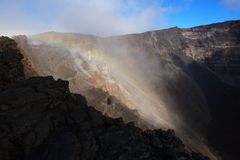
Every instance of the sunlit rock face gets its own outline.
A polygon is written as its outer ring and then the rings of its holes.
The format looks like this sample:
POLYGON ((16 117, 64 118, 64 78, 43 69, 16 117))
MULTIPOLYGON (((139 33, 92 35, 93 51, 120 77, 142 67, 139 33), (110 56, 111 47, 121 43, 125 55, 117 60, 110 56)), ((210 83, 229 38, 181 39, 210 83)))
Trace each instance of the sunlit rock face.
MULTIPOLYGON (((222 71, 218 72, 218 69, 210 58, 217 59, 213 56, 220 50, 229 53, 227 50, 234 46, 235 50, 234 53, 238 51, 238 44, 239 40, 234 33, 239 33, 239 22, 235 22, 234 24, 218 25, 188 29, 173 28, 165 30, 123 36, 103 38, 77 34, 66 34, 51 32, 26 37, 22 36, 14 37, 31 67, 25 67, 26 73, 33 74, 28 70, 33 70, 39 75, 52 75, 56 78, 60 78, 70 81, 70 91, 83 94, 87 99, 89 105, 98 106, 98 110, 111 117, 123 117, 125 122, 133 121, 138 126, 144 129, 161 128, 170 128, 175 130, 177 135, 183 139, 189 148, 200 151, 214 159, 216 158, 209 150, 204 143, 209 140, 209 127, 212 123, 212 119, 218 121, 217 117, 211 117, 215 111, 212 106, 216 105, 210 97, 215 95, 208 95, 209 87, 206 83, 220 84, 222 87, 222 71), (218 38, 227 36, 230 37, 225 40, 218 38), (205 77, 198 77, 198 75, 208 75, 205 77)), ((238 78, 238 74, 234 74, 230 77, 238 78)), ((218 93, 222 92, 221 86, 218 93)))
POLYGON ((240 86, 240 58, 239 54, 240 46, 240 21, 228 21, 230 22, 214 24, 206 26, 202 26, 183 30, 182 34, 185 38, 188 46, 184 51, 184 53, 201 63, 204 64, 220 78, 228 84, 236 86, 240 86))
MULTIPOLYGON (((108 65, 103 58, 96 50, 88 50, 84 48, 91 44, 94 44, 90 39, 87 45, 86 43, 83 47, 81 42, 79 45, 84 49, 79 48, 78 43, 73 42, 77 39, 71 39, 74 41, 66 40, 66 44, 46 41, 48 42, 36 40, 28 39, 27 41, 26 37, 20 37, 16 38, 18 43, 26 57, 30 59, 34 65, 33 68, 39 75, 52 75, 56 78, 61 78, 70 81, 70 88, 72 92, 81 93, 87 97, 89 106, 90 105, 99 107, 97 109, 101 111, 111 117, 115 118, 122 117, 127 122, 134 122, 140 127, 145 129, 149 128, 153 128, 151 124, 146 124, 144 119, 139 119, 139 115, 137 111, 130 107, 126 106, 130 102, 126 99, 129 98, 129 94, 127 90, 123 88, 121 84, 117 83, 113 76, 110 72, 108 65)), ((78 38, 80 41, 84 38, 80 37, 78 38)))

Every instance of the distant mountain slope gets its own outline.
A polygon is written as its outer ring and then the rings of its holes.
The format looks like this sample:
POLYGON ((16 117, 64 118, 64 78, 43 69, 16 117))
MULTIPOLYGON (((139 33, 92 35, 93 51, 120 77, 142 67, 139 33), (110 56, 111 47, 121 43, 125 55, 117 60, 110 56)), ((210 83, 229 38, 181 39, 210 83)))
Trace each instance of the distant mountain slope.
POLYGON ((0 160, 48 160, 72 160, 74 159, 93 160, 157 160, 161 159, 176 160, 184 159, 191 160, 208 160, 208 158, 198 153, 186 150, 180 139, 176 137, 173 130, 164 131, 162 130, 143 131, 136 127, 134 127, 132 123, 124 124, 122 119, 111 119, 102 115, 102 114, 91 107, 87 106, 86 99, 82 96, 78 94, 73 94, 69 92, 67 81, 60 80, 55 80, 51 77, 36 77, 24 80, 23 66, 21 62, 23 57, 17 48, 16 43, 12 40, 6 37, 0 37, 0 63, 1 67, 0 74, 1 75, 0 84, 0 160))
POLYGON ((15 39, 32 66, 39 75, 52 75, 56 78, 62 78, 70 82, 70 90, 74 92, 81 93, 86 97, 89 104, 99 104, 97 109, 109 116, 114 117, 122 116, 125 121, 129 121, 133 120, 137 126, 144 128, 171 128, 175 130, 177 135, 181 137, 186 145, 208 155, 213 156, 206 144, 211 144, 225 159, 235 159, 238 155, 236 148, 240 142, 238 134, 240 130, 238 125, 240 121, 239 110, 240 99, 239 84, 240 66, 239 68, 240 25, 240 21, 230 21, 222 23, 196 27, 188 29, 173 28, 145 33, 103 38, 78 34, 73 34, 50 32, 26 37, 22 36, 15 37, 15 39), (106 98, 98 98, 102 95, 107 95, 106 98), (232 144, 230 148, 228 144, 232 144))

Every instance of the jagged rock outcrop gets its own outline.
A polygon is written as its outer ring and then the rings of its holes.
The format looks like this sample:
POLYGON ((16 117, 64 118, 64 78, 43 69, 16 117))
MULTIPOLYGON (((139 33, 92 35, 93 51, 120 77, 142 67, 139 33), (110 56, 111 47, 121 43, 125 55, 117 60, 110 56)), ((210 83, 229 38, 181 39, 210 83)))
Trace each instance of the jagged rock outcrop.
MULTIPOLYGON (((4 80, 4 86, 1 86, 0 93, 0 160, 44 160, 48 159, 55 160, 66 160, 81 159, 88 160, 92 159, 105 160, 107 159, 112 160, 128 160, 150 159, 175 160, 207 160, 207 158, 198 153, 187 151, 180 139, 175 136, 174 131, 170 130, 166 131, 161 130, 143 131, 132 124, 133 123, 124 124, 122 119, 113 119, 103 116, 101 112, 97 111, 93 108, 88 106, 85 98, 78 94, 71 94, 69 90, 67 81, 55 80, 51 77, 34 77, 23 81, 24 75, 22 65, 15 65, 11 70, 15 67, 18 72, 17 76, 12 76, 12 72, 5 73, 5 70, 0 70, 0 74, 7 77, 10 82, 7 86, 4 80)), ((11 45, 5 46, 8 48, 15 48, 15 50, 7 53, 8 49, 1 53, 5 57, 10 57, 7 59, 0 59, 0 63, 4 62, 11 63, 12 59, 15 63, 19 64, 22 57, 16 47, 16 43, 5 37, 0 41, 12 41, 11 45)))
POLYGON ((60 80, 56 81, 51 77, 37 77, 15 83, 14 84, 0 92, 0 104, 1 108, 0 115, 1 126, 0 140, 2 145, 0 149, 0 160, 21 159, 31 159, 38 160, 49 159, 54 160, 65 159, 63 160, 72 159, 113 159, 132 159, 174 159, 208 159, 199 154, 186 152, 181 141, 174 135, 173 131, 164 131, 160 130, 144 132, 130 124, 124 124, 121 119, 112 119, 105 117, 99 112, 87 106, 85 98, 80 95, 70 94, 68 88, 68 82, 60 80))
POLYGON ((15 41, 6 37, 0 37, 0 87, 8 85, 13 83, 18 80, 24 79, 23 70, 24 68, 22 63, 21 62, 22 57, 23 59, 22 53, 21 55, 18 49, 17 50, 17 45, 15 41))

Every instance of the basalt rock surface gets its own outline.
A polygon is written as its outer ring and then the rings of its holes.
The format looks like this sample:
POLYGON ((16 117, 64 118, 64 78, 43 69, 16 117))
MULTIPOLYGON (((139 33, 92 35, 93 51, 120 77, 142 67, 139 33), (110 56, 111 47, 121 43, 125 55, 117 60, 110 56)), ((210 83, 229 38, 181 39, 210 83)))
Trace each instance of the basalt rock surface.
POLYGON ((24 74, 22 74, 24 69, 23 65, 21 62, 22 57, 23 59, 22 53, 21 55, 18 49, 17 50, 17 45, 15 41, 6 37, 0 37, 0 87, 8 85, 13 83, 18 80, 24 79, 25 78, 24 74))
MULTIPOLYGON (((35 77, 24 80, 24 74, 22 65, 20 65, 22 56, 16 47, 16 43, 10 39, 5 37, 0 39, 0 42, 10 41, 11 43, 2 50, 0 64, 12 64, 14 62, 15 65, 9 65, 8 71, 0 69, 1 78, 0 99, 0 160, 74 160, 78 159, 87 160, 95 159, 100 160, 133 160, 148 159, 157 160, 207 160, 208 158, 203 156, 199 153, 192 152, 185 149, 183 144, 180 139, 175 136, 174 131, 170 130, 166 131, 160 130, 143 131, 132 124, 133 123, 124 124, 122 119, 112 119, 102 115, 102 113, 87 105, 86 99, 82 95, 70 93, 67 81, 59 80, 55 80, 51 77, 35 77), (9 52, 10 48, 15 49, 9 52)), ((111 103, 110 99, 107 103, 111 103)))
POLYGON ((124 124, 121 119, 111 119, 103 116, 99 111, 87 106, 85 98, 80 95, 70 94, 68 87, 68 82, 60 80, 55 81, 52 77, 37 77, 18 82, 6 88, 0 92, 0 118, 1 122, 0 143, 2 144, 0 148, 0 160, 7 160, 15 159, 38 160, 49 159, 53 160, 92 159, 104 160, 108 159, 113 160, 120 159, 149 159, 177 160, 183 159, 196 160, 194 159, 204 160, 209 158, 204 157, 199 154, 189 152, 185 150, 182 142, 175 136, 173 131, 169 131, 157 130, 144 132, 130 124, 124 124))

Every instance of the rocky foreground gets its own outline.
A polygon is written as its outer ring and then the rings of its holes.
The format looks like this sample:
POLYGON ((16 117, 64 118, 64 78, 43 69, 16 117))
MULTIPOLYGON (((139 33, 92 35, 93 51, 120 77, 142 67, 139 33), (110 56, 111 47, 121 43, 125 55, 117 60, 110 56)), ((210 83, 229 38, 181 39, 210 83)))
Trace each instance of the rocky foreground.
POLYGON ((181 140, 174 135, 174 131, 170 130, 166 131, 160 130, 144 131, 132 125, 132 123, 124 124, 122 119, 112 119, 104 116, 93 108, 87 105, 85 98, 78 94, 70 94, 67 81, 55 80, 51 77, 36 77, 28 79, 24 78, 23 66, 21 62, 23 57, 17 48, 17 44, 12 40, 6 37, 1 37, 0 40, 0 132, 0 160, 74 160, 79 159, 88 160, 93 159, 104 160, 108 159, 117 160, 138 159, 183 160, 207 160, 208 158, 197 153, 186 150, 181 140))

